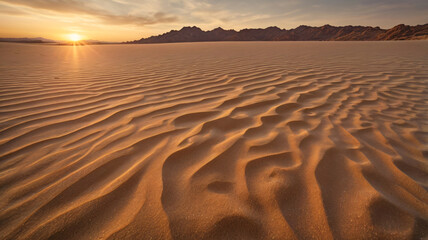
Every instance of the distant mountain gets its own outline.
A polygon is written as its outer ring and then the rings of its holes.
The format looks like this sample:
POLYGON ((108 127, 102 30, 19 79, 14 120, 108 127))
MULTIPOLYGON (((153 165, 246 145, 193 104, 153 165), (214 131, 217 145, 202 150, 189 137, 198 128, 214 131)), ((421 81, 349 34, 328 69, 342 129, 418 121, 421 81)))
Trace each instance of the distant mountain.
POLYGON ((337 27, 329 25, 325 25, 321 27, 312 27, 303 25, 296 28, 288 30, 275 27, 270 27, 263 29, 244 29, 239 31, 231 30, 225 30, 221 28, 217 28, 210 31, 204 31, 197 27, 184 27, 180 30, 173 30, 167 33, 160 35, 128 42, 125 43, 161 43, 184 42, 222 41, 367 41, 390 40, 403 40, 428 39, 428 24, 413 26, 401 24, 389 29, 382 29, 378 27, 360 26, 345 26, 337 27))
POLYGON ((0 38, 0 42, 8 42, 25 43, 53 43, 57 42, 53 40, 40 37, 36 37, 38 38, 0 38))
POLYGON ((40 37, 36 38, 0 38, 0 42, 4 42, 23 43, 54 43, 58 45, 89 45, 110 44, 116 44, 119 42, 110 42, 95 40, 89 39, 85 40, 81 40, 77 42, 67 41, 57 41, 40 37))
POLYGON ((411 40, 428 39, 428 24, 423 25, 411 26, 400 24, 390 29, 384 33, 379 36, 378 36, 380 40, 411 40))
POLYGON ((81 46, 88 45, 94 45, 111 44, 118 44, 118 42, 109 42, 96 40, 88 39, 86 40, 82 40, 74 42, 72 41, 62 41, 57 43, 57 45, 71 45, 69 46, 77 45, 81 46))

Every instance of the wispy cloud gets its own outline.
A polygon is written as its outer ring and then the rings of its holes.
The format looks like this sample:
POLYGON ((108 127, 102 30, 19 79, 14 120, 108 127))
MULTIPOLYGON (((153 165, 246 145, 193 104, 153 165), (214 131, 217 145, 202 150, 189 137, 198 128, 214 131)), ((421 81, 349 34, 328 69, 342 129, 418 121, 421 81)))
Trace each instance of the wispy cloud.
MULTIPOLYGON (((149 25, 159 23, 169 23, 177 21, 178 17, 169 15, 160 11, 145 15, 131 15, 127 13, 121 13, 110 11, 110 10, 98 7, 97 2, 74 0, 0 0, 0 2, 4 2, 14 6, 20 6, 29 7, 36 10, 45 10, 61 14, 70 14, 79 15, 83 14, 100 20, 104 23, 122 25, 120 24, 149 25)), ((13 13, 12 8, 8 8, 10 13, 13 13)), ((117 0, 116 4, 124 4, 118 1, 117 0)), ((3 13, 6 13, 7 8, 3 13)))
POLYGON ((17 8, 12 7, 7 5, 1 4, 0 5, 0 14, 15 15, 23 15, 27 14, 23 11, 17 8))

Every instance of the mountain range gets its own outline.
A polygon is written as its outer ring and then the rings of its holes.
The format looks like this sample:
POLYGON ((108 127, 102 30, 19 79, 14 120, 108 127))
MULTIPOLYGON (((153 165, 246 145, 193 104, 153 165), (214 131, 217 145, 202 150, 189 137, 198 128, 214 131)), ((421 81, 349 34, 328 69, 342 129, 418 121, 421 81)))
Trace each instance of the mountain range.
POLYGON ((53 40, 40 37, 36 37, 38 38, 0 38, 0 42, 8 42, 25 43, 53 43, 57 42, 53 40))
POLYGON ((219 27, 209 31, 204 31, 195 26, 191 27, 184 27, 180 30, 175 30, 159 35, 128 42, 125 43, 162 43, 185 42, 223 41, 370 41, 393 40, 411 40, 428 39, 428 24, 412 26, 401 24, 389 29, 382 29, 378 27, 362 26, 342 26, 338 27, 329 25, 325 25, 320 27, 314 27, 302 25, 296 28, 288 30, 275 27, 270 27, 263 29, 244 29, 239 31, 231 30, 226 30, 219 27))
POLYGON ((48 39, 40 37, 36 37, 38 38, 0 38, 0 42, 24 43, 49 43, 59 45, 89 45, 110 44, 114 44, 118 42, 110 42, 95 40, 88 39, 86 40, 81 40, 77 42, 66 41, 62 40, 62 41, 48 39))

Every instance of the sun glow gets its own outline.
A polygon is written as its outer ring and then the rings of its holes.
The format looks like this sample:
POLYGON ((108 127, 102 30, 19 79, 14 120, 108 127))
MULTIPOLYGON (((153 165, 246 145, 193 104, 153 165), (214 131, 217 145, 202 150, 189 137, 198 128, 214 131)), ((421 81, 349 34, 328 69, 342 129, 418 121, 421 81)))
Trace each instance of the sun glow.
POLYGON ((70 41, 75 42, 80 41, 82 39, 80 35, 75 33, 71 34, 69 34, 68 37, 70 41))

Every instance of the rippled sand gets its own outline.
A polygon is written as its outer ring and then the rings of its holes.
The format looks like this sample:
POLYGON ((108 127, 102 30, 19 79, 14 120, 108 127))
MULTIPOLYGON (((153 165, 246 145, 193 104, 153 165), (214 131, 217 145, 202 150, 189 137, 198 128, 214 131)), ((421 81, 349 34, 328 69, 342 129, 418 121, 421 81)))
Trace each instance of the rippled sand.
POLYGON ((327 42, 205 43, 146 45, 86 46, 82 47, 0 44, 0 239, 235 239, 420 239, 428 235, 428 41, 412 42, 327 42))

